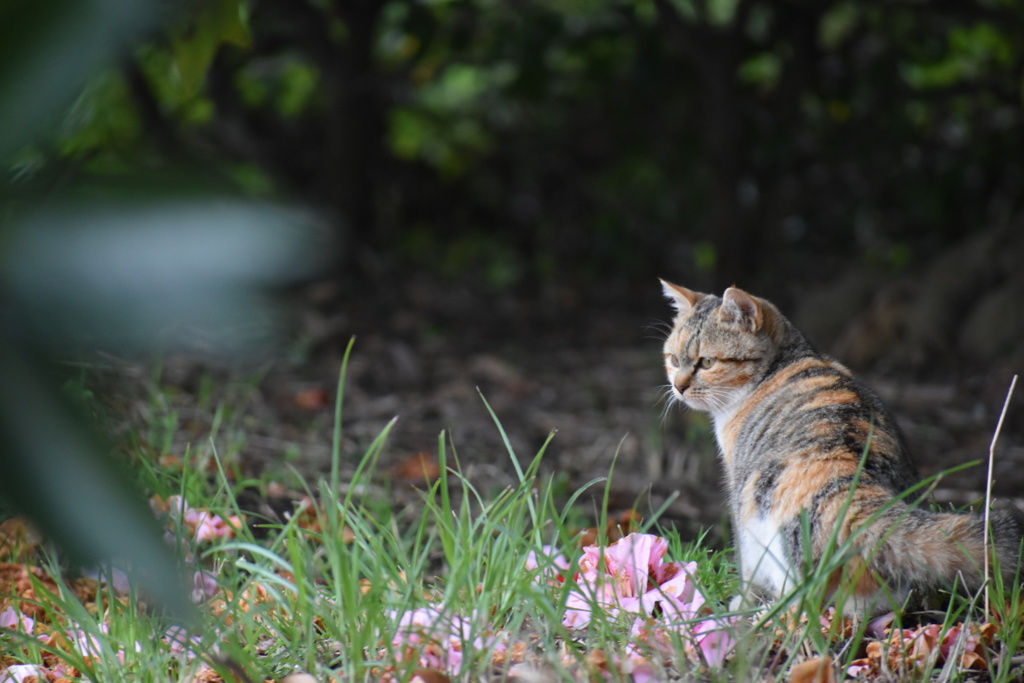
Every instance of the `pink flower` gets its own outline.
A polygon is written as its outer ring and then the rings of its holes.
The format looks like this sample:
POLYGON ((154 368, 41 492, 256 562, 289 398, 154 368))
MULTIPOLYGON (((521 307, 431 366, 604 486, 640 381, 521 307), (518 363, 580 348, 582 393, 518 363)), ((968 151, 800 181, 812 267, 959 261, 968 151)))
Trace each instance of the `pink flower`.
POLYGON ((623 613, 638 615, 632 627, 625 665, 637 680, 649 680, 648 670, 652 671, 647 655, 654 652, 668 660, 674 655, 673 643, 683 638, 688 656, 713 667, 721 666, 735 645, 734 628, 736 620, 711 618, 703 595, 697 588, 693 578, 697 569, 696 562, 685 563, 665 561, 669 541, 653 535, 633 533, 606 548, 591 546, 584 548, 576 578, 578 589, 568 594, 563 624, 571 628, 583 628, 592 620, 595 606, 599 606, 612 619, 623 613))
POLYGON ((692 576, 696 569, 696 562, 684 564, 663 561, 669 545, 666 539, 649 534, 633 533, 603 549, 597 546, 587 546, 579 562, 580 570, 576 577, 579 590, 571 592, 567 600, 567 612, 562 624, 574 628, 581 628, 589 624, 595 604, 603 608, 609 616, 615 617, 620 611, 653 616, 664 613, 671 614, 674 620, 691 620, 703 606, 705 600, 693 583, 692 576))
POLYGON ((643 600, 646 613, 653 615, 660 611, 675 621, 689 621, 696 617, 704 607, 705 598, 697 589, 692 578, 697 569, 697 562, 682 564, 676 562, 661 564, 659 570, 658 585, 645 593, 643 600))

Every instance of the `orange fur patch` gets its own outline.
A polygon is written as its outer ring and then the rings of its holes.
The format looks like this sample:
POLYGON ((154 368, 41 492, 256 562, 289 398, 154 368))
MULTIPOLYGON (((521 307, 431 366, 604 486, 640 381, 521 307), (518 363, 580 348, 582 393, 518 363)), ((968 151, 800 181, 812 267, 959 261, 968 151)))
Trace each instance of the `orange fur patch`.
POLYGON ((794 454, 792 464, 784 469, 777 482, 774 495, 775 507, 773 516, 781 520, 788 520, 799 516, 803 510, 809 507, 817 493, 836 478, 849 476, 857 469, 857 463, 846 459, 808 459, 805 454, 794 454))
POLYGON ((822 375, 820 376, 813 376, 805 378, 794 386, 798 393, 809 394, 830 390, 836 383, 836 377, 832 375, 822 375))
MULTIPOLYGON (((814 410, 840 404, 847 404, 856 402, 861 399, 858 395, 851 391, 843 389, 838 389, 834 390, 826 390, 817 392, 815 396, 803 406, 805 410, 814 410)), ((826 378, 833 380, 834 384, 834 378, 826 378)))
POLYGON ((741 426, 745 423, 754 407, 761 401, 776 391, 797 374, 814 367, 821 367, 827 364, 818 359, 806 358, 789 366, 770 379, 762 383, 751 395, 733 417, 723 428, 721 432, 722 440, 721 446, 727 462, 731 462, 737 434, 741 426))

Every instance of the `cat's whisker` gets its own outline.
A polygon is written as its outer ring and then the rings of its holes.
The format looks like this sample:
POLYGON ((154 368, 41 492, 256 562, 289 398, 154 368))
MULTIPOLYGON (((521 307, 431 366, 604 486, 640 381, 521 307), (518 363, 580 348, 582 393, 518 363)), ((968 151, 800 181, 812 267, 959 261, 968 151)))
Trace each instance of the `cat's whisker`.
POLYGON ((701 400, 712 408, 712 412, 720 412, 726 409, 728 397, 728 392, 722 391, 716 387, 706 387, 701 392, 699 396, 701 400))
POLYGON ((644 327, 644 330, 647 334, 646 338, 653 339, 664 339, 672 331, 672 324, 664 321, 656 321, 648 324, 644 327))
POLYGON ((663 427, 667 420, 670 410, 676 406, 679 402, 671 386, 667 386, 660 400, 665 402, 661 412, 660 421, 663 427))
POLYGON ((718 411, 724 411, 727 407, 727 402, 729 398, 728 392, 714 390, 708 393, 708 401, 713 404, 718 411))

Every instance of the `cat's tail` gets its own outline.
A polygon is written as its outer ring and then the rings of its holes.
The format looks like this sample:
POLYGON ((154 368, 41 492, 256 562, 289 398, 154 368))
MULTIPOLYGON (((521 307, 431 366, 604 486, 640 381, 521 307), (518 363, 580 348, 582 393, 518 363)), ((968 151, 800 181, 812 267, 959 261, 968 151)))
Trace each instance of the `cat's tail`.
MULTIPOLYGON (((854 562, 869 570, 863 574, 880 580, 904 595, 911 591, 919 594, 928 594, 939 588, 952 588, 955 583, 968 590, 978 590, 985 580, 985 519, 981 514, 932 512, 904 506, 895 506, 886 511, 872 524, 856 537, 855 544, 859 551, 854 562)), ((990 515, 989 544, 994 551, 988 558, 988 572, 990 576, 1000 575, 1007 586, 1021 581, 1024 528, 1024 516, 1014 510, 999 510, 990 515)), ((855 592, 870 592, 873 582, 870 578, 856 585, 855 592)))

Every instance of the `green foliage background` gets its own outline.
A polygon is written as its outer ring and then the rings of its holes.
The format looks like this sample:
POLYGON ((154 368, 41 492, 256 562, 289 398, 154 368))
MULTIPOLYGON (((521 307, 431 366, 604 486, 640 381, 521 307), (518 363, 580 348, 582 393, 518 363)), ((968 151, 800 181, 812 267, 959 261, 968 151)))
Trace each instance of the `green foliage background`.
POLYGON ((443 274, 473 277, 500 288, 527 282, 578 282, 670 272, 691 283, 717 286, 739 280, 822 279, 844 264, 865 261, 896 268, 922 261, 971 231, 1006 222, 1017 213, 1024 184, 1021 139, 1024 7, 1016 0, 896 2, 721 0, 389 0, 211 0, 163 23, 106 70, 96 74, 62 122, 56 139, 21 149, 10 169, 22 180, 59 167, 64 174, 121 174, 186 162, 254 196, 296 199, 320 209, 339 235, 335 267, 342 274, 357 272, 363 250, 377 254, 392 270, 417 264, 443 274))

